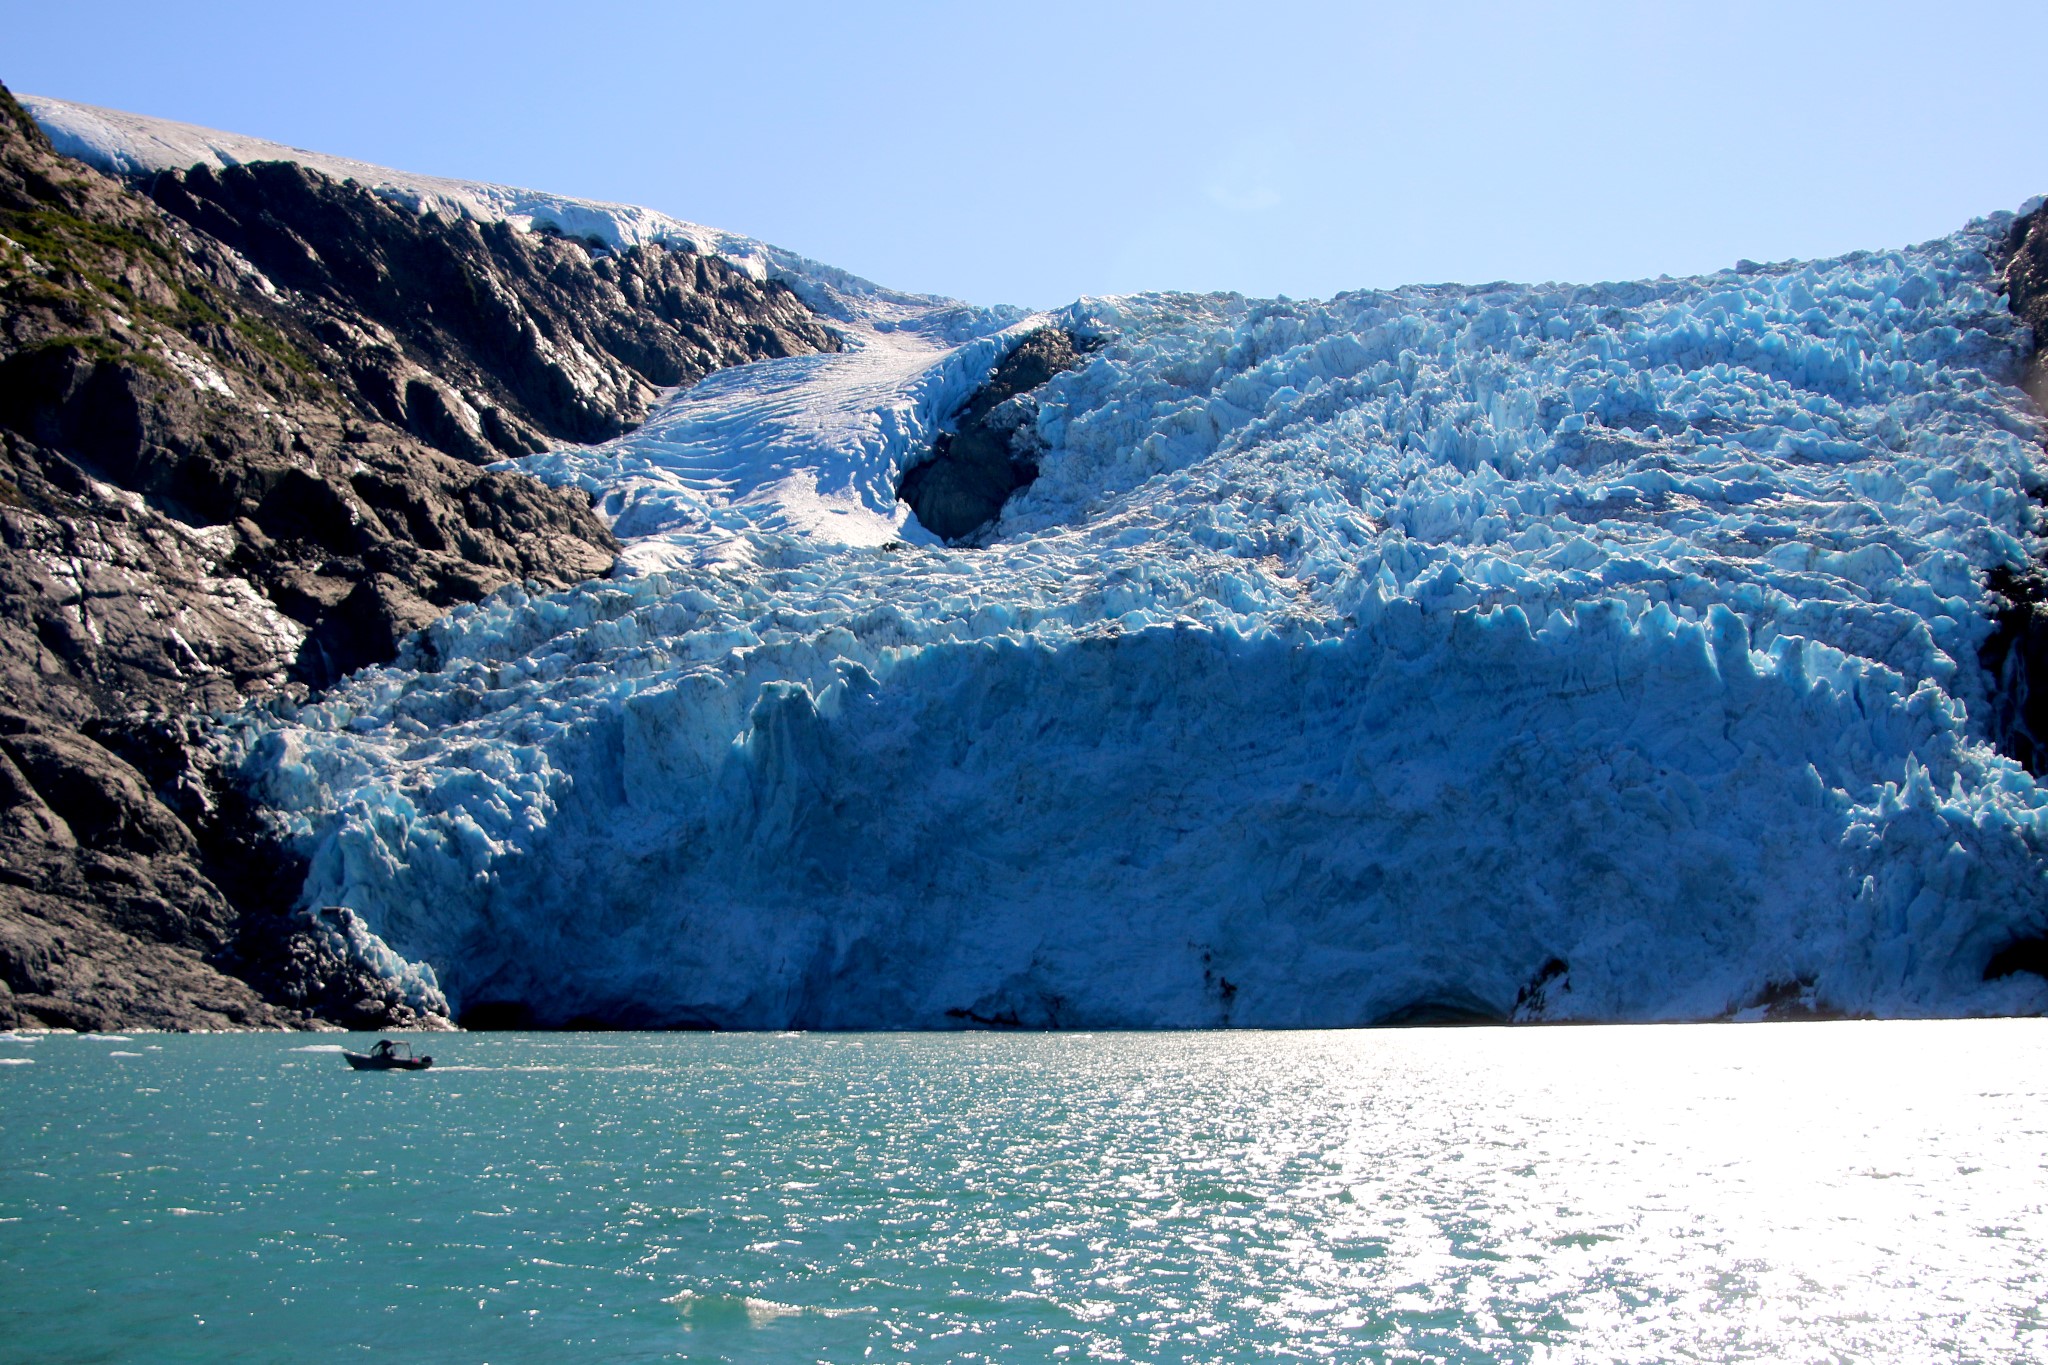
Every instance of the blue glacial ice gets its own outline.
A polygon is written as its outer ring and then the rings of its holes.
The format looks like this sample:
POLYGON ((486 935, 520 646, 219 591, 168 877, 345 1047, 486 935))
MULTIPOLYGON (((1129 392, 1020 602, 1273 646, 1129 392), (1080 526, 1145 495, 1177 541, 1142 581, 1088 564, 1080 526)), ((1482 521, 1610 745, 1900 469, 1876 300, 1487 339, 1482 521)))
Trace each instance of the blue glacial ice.
POLYGON ((2037 550, 2038 422, 2014 384, 2031 340, 2006 312, 1986 254, 2007 215, 1912 250, 1628 284, 1410 288, 1310 303, 1180 295, 1084 300, 1051 317, 900 302, 848 316, 849 351, 730 370, 678 395, 639 433, 526 461, 541 476, 587 487, 629 543, 617 577, 546 597, 510 590, 432 626, 393 667, 365 671, 315 704, 248 714, 237 724, 246 772, 312 862, 304 902, 354 908, 426 994, 527 1002, 543 1017, 745 1026, 1350 1025, 1422 1007, 1526 1018, 1685 1018, 1753 1014, 1772 1001, 1883 1015, 2048 1009, 2040 977, 1981 978, 1999 948, 2048 931, 2044 791, 1984 742, 1986 571, 2037 550), (1105 344, 1035 396, 1041 477, 1011 501, 983 549, 950 549, 908 523, 891 490, 949 413, 1022 333, 1054 322, 1105 344))

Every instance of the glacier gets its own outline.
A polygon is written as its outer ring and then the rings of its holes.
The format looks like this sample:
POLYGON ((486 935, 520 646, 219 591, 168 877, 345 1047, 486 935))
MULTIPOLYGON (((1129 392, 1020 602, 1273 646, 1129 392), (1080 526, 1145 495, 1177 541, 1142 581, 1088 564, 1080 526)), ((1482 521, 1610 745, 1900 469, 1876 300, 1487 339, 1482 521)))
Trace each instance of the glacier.
POLYGON ((1701 279, 1585 288, 1416 289, 1305 304, 1187 296, 1083 301, 1056 321, 1106 344, 1036 396, 1041 473, 977 550, 877 539, 905 462, 1026 320, 963 342, 924 369, 809 357, 722 375, 612 446, 534 457, 536 472, 586 483, 632 539, 622 577, 549 598, 511 592, 432 627, 404 659, 310 705, 245 722, 248 772, 312 859, 306 902, 350 906, 462 1003, 518 1000, 543 1017, 763 1027, 943 1026, 966 1021, 1090 1027, 1359 1024, 1419 1010, 1552 1018, 1718 1018, 1793 998, 1854 1014, 2039 1010, 2039 978, 1981 979, 2001 947, 2043 933, 2043 792, 1968 723, 1983 706, 1984 570, 2024 561, 2035 542, 2036 420, 2012 384, 2026 343, 1988 280, 1992 222, 1918 249, 1701 279), (846 515, 793 521, 780 487, 810 422, 808 483, 840 495, 846 515))
MULTIPOLYGON (((2048 981, 2026 972, 1985 979, 2003 949, 2048 935, 2048 792, 1987 741, 1990 574, 2041 554, 2041 421, 2016 385, 2034 340, 2007 312, 1992 259, 2014 216, 2000 213, 1915 248, 1629 283, 1407 287, 1311 301, 1172 294, 1090 299, 1041 315, 887 291, 766 248, 732 247, 797 285, 844 331, 846 351, 729 369, 672 396, 638 432, 517 462, 538 477, 587 489, 626 546, 612 577, 555 595, 507 589, 422 631, 392 666, 364 671, 309 703, 273 702, 226 718, 223 744, 308 866, 305 908, 342 907, 336 942, 433 1006, 516 1006, 537 1022, 776 1028, 1339 1026, 1405 1019, 1630 1020, 2044 1012, 2048 981), (1040 473, 974 547, 946 545, 917 526, 893 491, 966 398, 1025 335, 1051 325, 1100 345, 1022 402, 1040 473)), ((455 186, 434 210, 510 216, 533 199, 455 186)), ((133 129, 104 158, 147 152, 133 129)))

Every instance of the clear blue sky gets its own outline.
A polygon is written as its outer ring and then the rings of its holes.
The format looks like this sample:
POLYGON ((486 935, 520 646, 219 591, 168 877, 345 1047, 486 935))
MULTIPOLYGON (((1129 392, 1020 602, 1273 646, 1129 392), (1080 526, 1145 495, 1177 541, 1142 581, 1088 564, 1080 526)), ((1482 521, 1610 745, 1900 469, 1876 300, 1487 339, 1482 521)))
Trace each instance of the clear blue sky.
POLYGON ((2048 4, 1518 4, 1508 5, 969 3, 828 4, 380 3, 328 4, 0 0, 0 76, 11 88, 194 122, 399 167, 639 203, 767 239, 893 285, 983 301, 1053 305, 1083 294, 1172 287, 1320 297, 1346 288, 1447 280, 1624 278, 1916 242, 2048 189, 2048 147, 2034 67, 2048 44, 2048 4))

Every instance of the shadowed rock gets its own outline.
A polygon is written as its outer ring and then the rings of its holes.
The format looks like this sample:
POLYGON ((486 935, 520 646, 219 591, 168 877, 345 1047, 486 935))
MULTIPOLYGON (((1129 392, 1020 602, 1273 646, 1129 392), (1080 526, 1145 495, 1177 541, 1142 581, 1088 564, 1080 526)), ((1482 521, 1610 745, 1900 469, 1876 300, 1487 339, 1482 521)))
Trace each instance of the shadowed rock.
POLYGON ((905 472, 897 492, 925 528, 953 543, 968 540, 993 522, 1011 495, 1036 479, 1038 469, 1027 426, 1036 412, 1016 400, 1045 384, 1054 375, 1077 367, 1094 345, 1060 328, 1044 328, 1027 335, 953 417, 954 432, 939 435, 929 458, 905 472))
POLYGON ((664 387, 687 384, 728 365, 839 348, 838 341, 785 285, 755 280, 722 260, 659 244, 612 250, 553 232, 523 233, 504 223, 452 222, 394 205, 353 182, 341 183, 293 162, 266 162, 217 170, 202 166, 154 175, 146 191, 160 207, 241 255, 294 297, 312 335, 309 356, 359 407, 458 458, 479 462, 536 451, 558 442, 606 440, 639 424, 664 387))

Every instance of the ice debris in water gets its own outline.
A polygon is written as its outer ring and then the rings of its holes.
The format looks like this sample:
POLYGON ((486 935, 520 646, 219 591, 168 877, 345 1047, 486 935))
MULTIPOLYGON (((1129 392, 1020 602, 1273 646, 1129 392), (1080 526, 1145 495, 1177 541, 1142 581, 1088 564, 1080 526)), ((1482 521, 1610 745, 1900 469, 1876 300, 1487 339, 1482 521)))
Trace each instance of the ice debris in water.
POLYGON ((396 666, 358 675, 318 704, 243 721, 246 769, 311 860, 305 904, 350 906, 403 957, 432 963, 453 1002, 522 1001, 537 1015, 748 1026, 1348 1024, 1418 1014, 1637 1019, 1726 1015, 1776 1002, 1856 1013, 1957 1013, 2048 1008, 2048 982, 1982 976, 2002 947, 2046 932, 2043 790, 1984 742, 1987 570, 2029 558, 2039 431, 2015 383, 2029 340, 2004 308, 1987 254, 2006 214, 1918 248, 1688 279, 1588 286, 1422 287, 1303 303, 1175 294, 1083 301, 1051 320, 1107 344, 1035 395, 1040 477, 1006 507, 986 550, 874 542, 903 521, 890 491, 946 412, 1027 325, 1011 314, 855 327, 849 355, 758 364, 681 395, 641 434, 533 462, 607 500, 639 572, 542 598, 509 591, 434 625, 396 666), (792 486, 840 498, 844 516, 793 514, 792 486))

